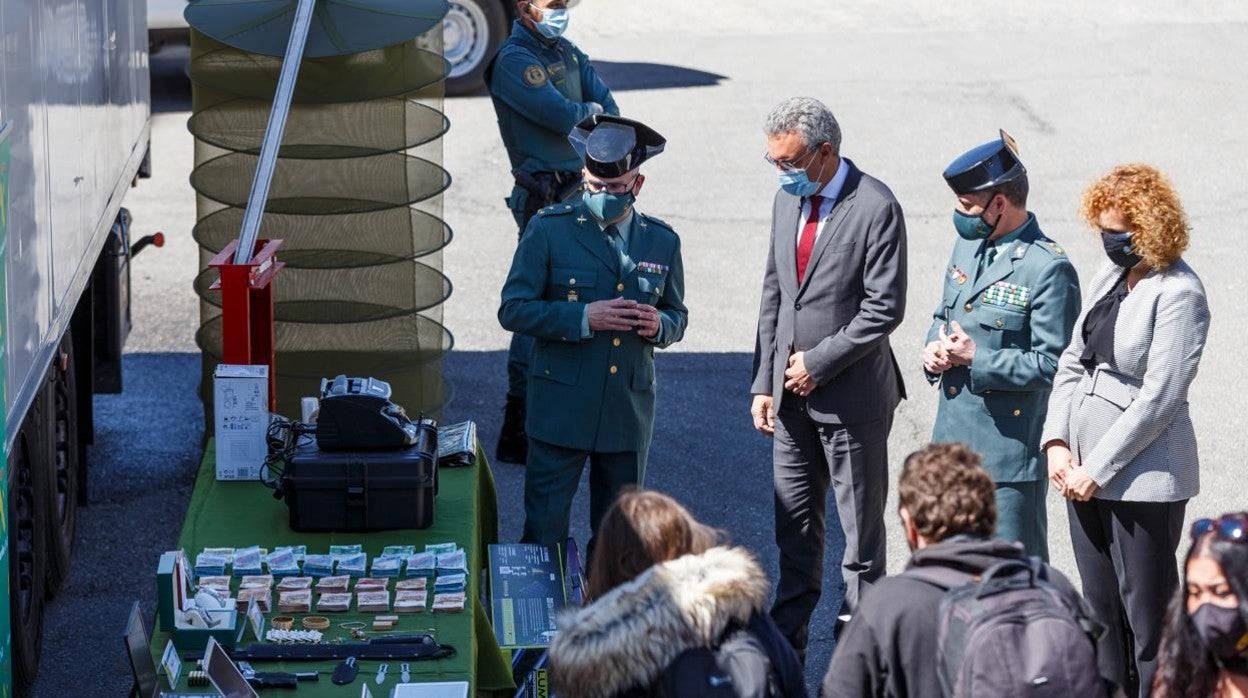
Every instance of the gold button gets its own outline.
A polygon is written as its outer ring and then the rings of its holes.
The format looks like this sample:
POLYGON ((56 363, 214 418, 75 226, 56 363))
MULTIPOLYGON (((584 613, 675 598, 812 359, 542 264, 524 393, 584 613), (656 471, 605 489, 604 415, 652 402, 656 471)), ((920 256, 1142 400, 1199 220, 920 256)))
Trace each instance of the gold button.
POLYGON ((576 279, 574 278, 569 278, 569 285, 575 285, 576 283, 576 279))
POLYGON ((969 303, 966 303, 964 307, 965 311, 969 312, 972 311, 973 307, 972 303, 968 302, 969 303))
POLYGON ((613 346, 617 347, 621 345, 621 340, 618 338, 614 338, 613 341, 613 346))
POLYGON ((996 320, 996 325, 999 329, 1003 327, 1003 322, 1000 318, 996 320))
POLYGON ((950 386, 948 390, 949 395, 956 395, 958 391, 956 387, 950 386))
POLYGON ((1013 412, 1013 416, 1017 417, 1021 415, 1021 410, 1017 409, 1016 408, 1013 412))
POLYGON ((619 371, 618 370, 617 366, 614 365, 610 366, 609 371, 611 374, 615 374, 619 371))
POLYGON ((624 291, 625 287, 623 283, 619 283, 617 286, 617 291, 621 291, 620 292, 624 291))

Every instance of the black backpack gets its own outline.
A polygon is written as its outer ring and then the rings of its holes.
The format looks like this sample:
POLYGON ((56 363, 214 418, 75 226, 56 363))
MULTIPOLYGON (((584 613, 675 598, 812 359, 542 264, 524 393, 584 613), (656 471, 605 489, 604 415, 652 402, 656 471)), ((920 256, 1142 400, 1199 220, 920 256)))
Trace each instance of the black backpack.
POLYGON ((938 612, 937 662, 942 691, 947 698, 970 698, 1006 696, 1051 696, 1063 698, 1106 696, 1108 692, 1097 665, 1096 640, 1104 630, 1090 615, 1081 600, 1049 583, 1044 563, 1035 557, 999 562, 976 579, 950 568, 920 567, 908 569, 902 575, 930 583, 946 591, 938 612))
POLYGON ((653 695, 665 698, 771 698, 778 695, 771 659, 762 643, 739 624, 733 624, 725 632, 717 648, 699 648, 687 650, 676 657, 663 672, 656 683, 653 695))

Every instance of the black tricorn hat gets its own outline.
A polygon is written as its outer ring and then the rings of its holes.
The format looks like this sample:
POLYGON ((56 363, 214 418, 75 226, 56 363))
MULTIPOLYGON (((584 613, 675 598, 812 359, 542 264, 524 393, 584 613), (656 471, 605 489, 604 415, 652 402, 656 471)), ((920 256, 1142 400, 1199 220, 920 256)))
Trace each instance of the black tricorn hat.
POLYGON ((954 160, 944 171, 943 176, 953 191, 960 195, 988 190, 1006 183, 1026 174, 1026 169, 1019 159, 1017 145, 1013 138, 1002 129, 999 138, 971 149, 954 160))
POLYGON ((588 117, 576 125, 568 137, 571 144, 589 172, 597 177, 610 178, 622 176, 663 151, 667 140, 654 130, 637 121, 612 115, 596 114, 588 117))

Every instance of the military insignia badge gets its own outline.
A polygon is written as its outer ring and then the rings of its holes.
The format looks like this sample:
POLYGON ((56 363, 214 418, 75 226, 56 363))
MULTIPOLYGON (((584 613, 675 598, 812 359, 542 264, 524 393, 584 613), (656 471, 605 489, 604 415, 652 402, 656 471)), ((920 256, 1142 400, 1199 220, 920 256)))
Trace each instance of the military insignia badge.
POLYGON ((577 291, 573 290, 569 290, 567 293, 567 301, 573 303, 578 302, 579 298, 577 291))
POLYGON ((950 265, 948 274, 950 279, 954 281, 959 285, 963 285, 968 279, 967 274, 957 267, 953 265, 950 265))
POLYGON ((1064 255, 1064 250, 1058 245, 1054 242, 1049 241, 1047 245, 1055 254, 1060 255, 1064 255))
POLYGON ((547 80, 547 75, 540 65, 534 64, 527 67, 524 72, 523 77, 527 85, 531 87, 540 87, 546 84, 547 80))
POLYGON ((999 281, 986 289, 981 300, 984 304, 1004 307, 1009 306, 1024 309, 1029 305, 1031 290, 1027 287, 1009 283, 1004 281, 999 281))
POLYGON ((668 266, 652 262, 639 262, 637 265, 638 270, 644 273, 655 274, 662 274, 668 270, 668 266))

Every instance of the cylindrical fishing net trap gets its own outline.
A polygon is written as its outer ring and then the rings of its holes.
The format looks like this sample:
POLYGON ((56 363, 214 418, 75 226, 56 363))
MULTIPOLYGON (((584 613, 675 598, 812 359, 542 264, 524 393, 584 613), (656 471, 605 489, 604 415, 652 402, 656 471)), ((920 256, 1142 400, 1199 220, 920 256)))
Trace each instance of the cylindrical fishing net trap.
MULTIPOLYGON (((436 415, 449 398, 441 361, 453 343, 443 324, 441 305, 451 294, 451 283, 442 272, 442 249, 451 241, 451 230, 442 220, 442 194, 451 182, 442 166, 442 137, 449 125, 442 111, 444 79, 450 67, 442 56, 441 21, 448 8, 444 0, 317 0, 259 229, 259 238, 284 240, 277 256, 287 265, 273 285, 278 413, 298 417, 300 397, 318 395, 320 379, 340 374, 377 377, 392 384, 393 400, 412 414, 436 415)), ((195 140, 195 165, 190 181, 197 194, 197 222, 193 235, 200 248, 201 271, 193 285, 201 300, 201 326, 195 337, 204 357, 201 389, 207 424, 211 430, 212 373, 222 356, 221 296, 211 288, 217 273, 206 264, 240 234, 294 17, 295 0, 194 0, 185 13, 191 25, 193 112, 187 126, 195 140)))

